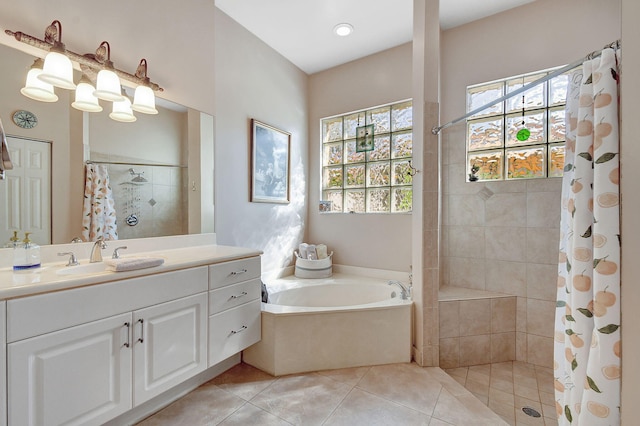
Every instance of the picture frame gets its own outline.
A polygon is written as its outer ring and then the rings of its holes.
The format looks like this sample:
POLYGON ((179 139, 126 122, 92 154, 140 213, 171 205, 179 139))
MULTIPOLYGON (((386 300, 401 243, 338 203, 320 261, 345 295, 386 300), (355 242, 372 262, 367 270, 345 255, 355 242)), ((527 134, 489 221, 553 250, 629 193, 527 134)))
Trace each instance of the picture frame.
POLYGON ((356 127, 356 152, 363 152, 372 151, 374 148, 374 124, 356 127))
POLYGON ((251 137, 251 202, 275 203, 288 204, 290 200, 290 156, 291 134, 255 119, 251 119, 251 126, 252 130, 251 137))

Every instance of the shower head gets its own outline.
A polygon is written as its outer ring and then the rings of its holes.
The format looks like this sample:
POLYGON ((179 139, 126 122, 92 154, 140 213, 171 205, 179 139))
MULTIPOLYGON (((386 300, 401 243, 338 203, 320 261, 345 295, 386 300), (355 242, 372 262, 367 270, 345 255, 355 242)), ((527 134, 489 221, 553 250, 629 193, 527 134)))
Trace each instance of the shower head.
POLYGON ((136 171, 132 168, 129 168, 129 171, 132 176, 135 175, 135 177, 130 181, 133 182, 148 182, 148 180, 141 176, 144 174, 144 170, 143 172, 134 172, 136 171))

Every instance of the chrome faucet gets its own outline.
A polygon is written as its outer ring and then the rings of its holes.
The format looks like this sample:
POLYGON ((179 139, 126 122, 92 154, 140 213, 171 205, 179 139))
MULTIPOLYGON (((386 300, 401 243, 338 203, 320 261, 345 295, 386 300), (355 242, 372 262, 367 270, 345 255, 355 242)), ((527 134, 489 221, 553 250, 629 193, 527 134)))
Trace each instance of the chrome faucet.
POLYGON ((406 300, 411 299, 411 295, 412 285, 406 286, 401 282, 396 280, 395 280, 388 281, 387 285, 396 285, 400 288, 401 292, 401 298, 402 300, 406 300))
POLYGON ((102 262, 102 254, 101 250, 107 248, 107 246, 103 239, 101 237, 97 240, 96 240, 92 248, 90 256, 90 263, 93 263, 102 262))

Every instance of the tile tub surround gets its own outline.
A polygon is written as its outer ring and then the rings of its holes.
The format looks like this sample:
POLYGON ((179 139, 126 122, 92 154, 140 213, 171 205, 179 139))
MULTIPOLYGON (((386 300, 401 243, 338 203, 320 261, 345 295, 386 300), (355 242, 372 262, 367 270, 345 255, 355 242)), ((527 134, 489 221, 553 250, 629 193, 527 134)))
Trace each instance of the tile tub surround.
POLYGON ((436 367, 419 367, 415 362, 314 372, 285 376, 277 378, 243 363, 234 367, 162 410, 141 422, 139 426, 202 425, 362 425, 377 424, 442 426, 449 425, 500 426, 508 424, 454 379, 436 367))
POLYGON ((245 362, 275 376, 321 370, 403 362, 411 361, 412 302, 398 298, 398 288, 387 285, 388 279, 384 279, 336 273, 332 277, 321 279, 302 279, 291 276, 267 283, 271 298, 275 299, 279 296, 290 296, 290 303, 298 306, 286 306, 269 303, 262 305, 262 340, 245 350, 242 357, 245 362), (374 293, 383 299, 368 300, 374 293), (287 290, 273 292, 274 288, 287 290))
POLYGON ((444 368, 451 368, 516 360, 516 312, 517 304, 516 297, 506 294, 449 286, 440 289, 439 298, 439 338, 440 348, 439 367, 444 368))

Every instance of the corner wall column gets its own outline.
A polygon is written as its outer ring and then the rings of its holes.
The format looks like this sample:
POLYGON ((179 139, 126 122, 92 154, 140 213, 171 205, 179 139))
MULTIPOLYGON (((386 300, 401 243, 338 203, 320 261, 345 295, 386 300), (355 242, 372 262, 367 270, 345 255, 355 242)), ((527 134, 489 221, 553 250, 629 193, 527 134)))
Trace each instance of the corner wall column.
POLYGON ((413 355, 416 362, 422 366, 437 366, 439 362, 439 316, 438 305, 439 271, 440 201, 440 137, 431 133, 431 129, 439 124, 439 85, 440 49, 439 0, 414 0, 413 23, 413 156, 414 166, 421 171, 414 177, 413 192, 412 233, 414 237, 412 244, 412 256, 415 310, 414 311, 414 340, 413 355))

